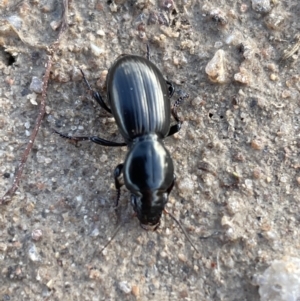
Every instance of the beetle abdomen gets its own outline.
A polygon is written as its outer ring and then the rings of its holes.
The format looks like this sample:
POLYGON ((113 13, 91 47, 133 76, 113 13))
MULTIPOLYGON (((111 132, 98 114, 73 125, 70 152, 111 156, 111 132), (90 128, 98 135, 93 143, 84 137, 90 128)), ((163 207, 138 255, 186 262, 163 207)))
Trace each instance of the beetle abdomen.
POLYGON ((166 81, 157 67, 148 60, 142 57, 129 55, 121 58, 113 65, 109 71, 107 82, 108 88, 108 101, 121 133, 127 141, 148 133, 155 133, 163 138, 168 134, 170 122, 170 103, 168 99, 168 91, 166 81))

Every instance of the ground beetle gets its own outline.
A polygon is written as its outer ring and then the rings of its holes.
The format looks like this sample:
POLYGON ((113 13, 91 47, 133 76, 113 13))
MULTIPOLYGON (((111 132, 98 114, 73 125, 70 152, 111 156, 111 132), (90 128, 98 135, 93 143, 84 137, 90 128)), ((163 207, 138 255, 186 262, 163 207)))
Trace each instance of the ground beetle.
MULTIPOLYGON (((176 112, 177 107, 184 97, 180 97, 171 108, 170 99, 174 92, 174 87, 170 82, 166 81, 158 68, 150 61, 148 52, 147 58, 133 55, 122 55, 109 70, 107 78, 107 106, 100 94, 92 90, 83 73, 83 77, 94 97, 101 107, 112 114, 125 141, 124 143, 113 142, 97 137, 75 137, 62 134, 56 131, 60 136, 77 141, 89 140, 101 145, 117 147, 128 145, 128 152, 124 163, 117 166, 114 172, 115 186, 118 193, 117 198, 117 205, 120 197, 120 189, 122 185, 120 178, 122 172, 126 188, 131 192, 131 203, 143 228, 147 230, 155 230, 159 225, 160 219, 175 181, 174 168, 171 156, 164 144, 163 139, 179 131, 182 123, 176 112), (171 125, 171 115, 175 118, 176 124, 171 125)), ((185 231, 176 219, 169 213, 186 235, 185 231)))

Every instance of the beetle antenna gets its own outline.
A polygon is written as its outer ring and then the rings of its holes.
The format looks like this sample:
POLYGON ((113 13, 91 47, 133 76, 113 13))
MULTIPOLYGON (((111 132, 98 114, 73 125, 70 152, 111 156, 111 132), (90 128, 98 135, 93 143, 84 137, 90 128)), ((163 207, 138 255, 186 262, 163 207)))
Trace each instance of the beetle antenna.
POLYGON ((146 44, 147 52, 146 57, 149 61, 150 59, 150 47, 148 43, 146 44))
POLYGON ((164 212, 170 216, 176 223, 182 231, 187 239, 190 243, 194 249, 197 253, 200 253, 193 243, 190 237, 182 225, 179 220, 176 219, 176 217, 165 209, 164 208, 164 212))
POLYGON ((102 248, 100 251, 101 254, 108 246, 116 236, 120 229, 123 224, 124 223, 120 223, 116 229, 115 230, 112 236, 111 237, 102 248))

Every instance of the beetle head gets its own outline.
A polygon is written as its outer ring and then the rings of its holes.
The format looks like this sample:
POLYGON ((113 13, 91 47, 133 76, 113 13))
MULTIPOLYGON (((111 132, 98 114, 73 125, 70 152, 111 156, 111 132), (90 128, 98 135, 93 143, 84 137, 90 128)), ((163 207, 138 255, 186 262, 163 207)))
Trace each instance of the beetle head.
POLYGON ((141 225, 142 229, 154 231, 159 227, 160 223, 160 219, 165 206, 168 200, 168 193, 165 192, 163 193, 156 191, 153 192, 149 191, 143 191, 140 196, 135 194, 131 194, 131 201, 133 208, 136 213, 141 225))

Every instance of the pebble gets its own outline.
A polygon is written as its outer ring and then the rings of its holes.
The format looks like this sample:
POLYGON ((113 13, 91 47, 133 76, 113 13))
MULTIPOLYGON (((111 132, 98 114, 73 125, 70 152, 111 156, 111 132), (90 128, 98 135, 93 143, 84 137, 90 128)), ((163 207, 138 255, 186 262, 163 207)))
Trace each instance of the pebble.
POLYGON ((34 262, 40 261, 41 259, 37 251, 35 244, 31 244, 28 251, 28 255, 30 260, 34 262))
POLYGON ((32 93, 32 94, 27 95, 27 99, 29 99, 31 104, 34 105, 38 105, 37 100, 36 102, 37 96, 37 94, 36 93, 32 93))
POLYGON ((250 77, 248 73, 245 68, 240 67, 240 72, 235 74, 234 76, 234 80, 240 83, 247 85, 250 83, 250 77))
POLYGON ((262 150, 264 148, 264 144, 262 139, 260 138, 256 138, 252 140, 251 143, 251 147, 256 150, 262 150))
POLYGON ((253 10, 259 13, 267 13, 271 11, 271 7, 270 0, 252 0, 252 6, 253 10))
POLYGON ((282 98, 287 99, 285 98, 290 98, 291 96, 291 92, 288 90, 283 90, 282 93, 282 98))
POLYGON ((268 268, 264 272, 262 275, 254 275, 253 280, 255 285, 259 286, 260 301, 270 301, 268 300, 276 301, 296 301, 300 300, 300 258, 286 256, 280 260, 274 260, 268 268))
POLYGON ((132 294, 133 295, 136 297, 139 297, 140 293, 139 288, 140 287, 135 285, 133 286, 132 287, 132 292, 131 290, 132 294))
POLYGON ((90 47, 92 52, 95 56, 99 56, 104 53, 104 49, 99 47, 92 43, 91 42, 90 47))
POLYGON ((270 13, 268 17, 265 20, 265 22, 268 28, 272 30, 280 30, 284 23, 284 17, 280 15, 277 13, 270 13))
POLYGON ((131 291, 132 290, 130 286, 127 281, 122 281, 120 282, 119 283, 119 289, 126 294, 129 294, 131 291))
POLYGON ((34 241, 38 241, 42 239, 43 234, 41 230, 40 229, 36 229, 32 231, 31 236, 34 241))
POLYGON ((30 84, 29 89, 33 92, 38 93, 36 94, 40 94, 42 93, 43 85, 43 81, 39 78, 35 76, 33 76, 30 84))
POLYGON ((226 82, 225 65, 225 52, 221 49, 219 49, 215 54, 213 58, 209 61, 205 69, 205 71, 212 82, 221 84, 226 82))
POLYGON ((278 80, 278 76, 276 74, 272 73, 270 76, 270 79, 273 81, 277 81, 278 80))
POLYGON ((17 30, 21 29, 22 25, 22 20, 19 16, 15 15, 13 15, 9 17, 8 16, 7 20, 10 24, 11 25, 16 29, 19 29, 17 30))

